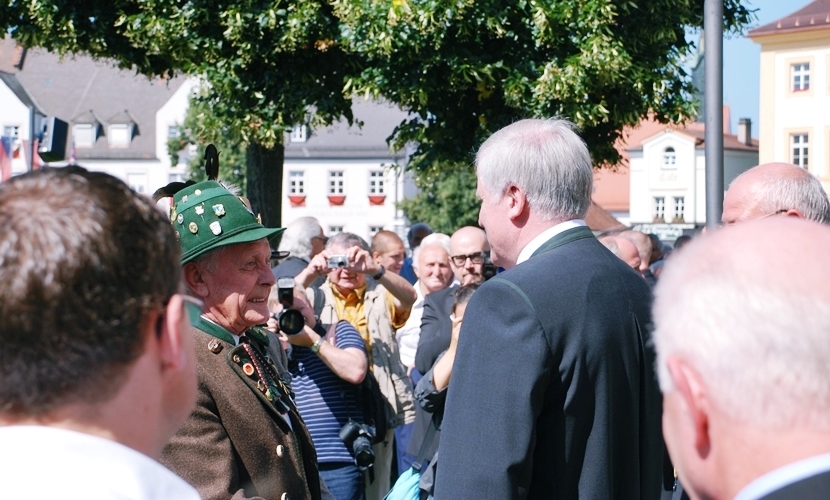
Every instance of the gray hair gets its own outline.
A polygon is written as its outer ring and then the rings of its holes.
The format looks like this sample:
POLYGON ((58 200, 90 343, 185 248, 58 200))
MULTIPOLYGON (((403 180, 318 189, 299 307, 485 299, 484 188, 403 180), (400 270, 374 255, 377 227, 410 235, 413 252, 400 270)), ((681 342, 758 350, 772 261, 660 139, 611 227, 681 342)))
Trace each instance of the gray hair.
MULTIPOLYGON (((763 271, 769 264, 769 258, 760 265, 745 256, 750 247, 722 246, 716 253, 709 242, 716 234, 694 239, 665 265, 655 290, 653 339, 657 356, 656 364, 661 391, 668 394, 676 389, 666 364, 669 356, 680 356, 694 367, 711 391, 713 401, 731 418, 771 428, 802 427, 830 431, 830 386, 826 383, 830 376, 830 344, 827 340, 830 329, 830 303, 826 300, 827 291, 804 285, 808 280, 782 280, 779 273, 773 278, 763 271)), ((801 241, 784 241, 788 251, 794 254, 801 241)), ((825 275, 819 262, 816 271, 825 275)), ((804 276, 797 270, 793 276, 804 276)))
POLYGON ((593 172, 592 162, 586 145, 574 130, 575 126, 570 121, 559 119, 529 119, 519 121, 496 132, 480 147, 476 157, 476 171, 480 180, 497 203, 505 191, 512 184, 525 191, 530 207, 546 220, 569 220, 584 217, 591 203, 593 172))
MULTIPOLYGON (((447 237, 447 243, 445 244, 437 239, 429 241, 425 240, 413 251, 412 258, 412 265, 413 269, 419 269, 419 257, 423 249, 430 247, 437 247, 445 250, 447 254, 447 262, 449 265, 450 258, 449 241, 449 237, 447 237)), ((443 235, 443 233, 437 233, 443 235)))
POLYGON ((820 181, 807 171, 803 170, 804 175, 784 175, 771 178, 766 182, 760 182, 753 184, 753 198, 758 201, 758 208, 761 212, 772 214, 781 210, 796 209, 808 220, 826 224, 830 223, 830 201, 820 181))
POLYGON ((293 256, 310 261, 312 249, 311 241, 313 237, 319 236, 321 229, 319 222, 315 217, 300 217, 288 225, 283 233, 278 249, 280 251, 288 251, 293 256))
POLYGON ((358 246, 364 250, 370 251, 370 246, 365 240, 356 234, 345 232, 341 232, 331 237, 326 244, 326 248, 329 249, 335 247, 346 248, 350 248, 354 246, 358 246))

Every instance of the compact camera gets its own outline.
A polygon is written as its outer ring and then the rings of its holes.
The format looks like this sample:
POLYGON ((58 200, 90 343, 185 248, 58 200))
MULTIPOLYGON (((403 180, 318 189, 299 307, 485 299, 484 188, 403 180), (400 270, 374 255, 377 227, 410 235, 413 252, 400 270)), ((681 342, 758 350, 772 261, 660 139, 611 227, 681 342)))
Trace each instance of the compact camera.
POLYGON ((335 255, 328 258, 328 269, 339 269, 347 267, 349 263, 347 256, 343 255, 335 255))
POLYGON ((355 458, 357 466, 363 469, 369 467, 374 463, 375 457, 372 447, 372 441, 375 437, 375 428, 366 424, 362 424, 349 420, 341 429, 339 433, 340 438, 350 450, 355 458))
POLYGON ((273 316, 277 321, 279 325, 280 331, 290 336, 295 335, 301 332, 305 325, 305 319, 300 311, 291 308, 293 305, 293 295, 295 284, 294 278, 279 278, 277 282, 278 290, 278 300, 284 307, 283 311, 278 314, 273 316))

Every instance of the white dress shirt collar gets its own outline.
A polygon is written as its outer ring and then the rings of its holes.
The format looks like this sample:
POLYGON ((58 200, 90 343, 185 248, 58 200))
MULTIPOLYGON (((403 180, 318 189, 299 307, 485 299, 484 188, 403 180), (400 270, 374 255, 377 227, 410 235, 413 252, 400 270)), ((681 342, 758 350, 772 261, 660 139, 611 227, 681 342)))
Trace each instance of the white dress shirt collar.
POLYGON ((517 265, 526 261, 546 242, 558 234, 573 228, 586 226, 585 220, 577 219, 560 223, 545 230, 530 241, 523 249, 520 253, 516 263, 517 265))
POLYGON ((755 500, 763 497, 786 486, 830 470, 830 452, 791 463, 767 473, 752 481, 740 491, 734 500, 755 500))

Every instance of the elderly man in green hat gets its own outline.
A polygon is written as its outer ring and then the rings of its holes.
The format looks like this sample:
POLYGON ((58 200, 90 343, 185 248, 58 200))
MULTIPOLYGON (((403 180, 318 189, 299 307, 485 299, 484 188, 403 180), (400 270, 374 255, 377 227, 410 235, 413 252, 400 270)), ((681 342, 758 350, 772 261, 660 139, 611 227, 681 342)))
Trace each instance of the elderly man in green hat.
POLYGON ((271 250, 267 239, 282 233, 283 228, 265 228, 242 200, 213 180, 192 185, 175 194, 170 216, 182 249, 183 278, 191 293, 205 303, 203 313, 193 328, 197 357, 199 392, 196 408, 163 452, 162 462, 196 487, 205 500, 261 498, 268 499, 320 499, 321 489, 312 441, 281 376, 284 370, 275 360, 281 360, 283 355, 277 338, 256 326, 267 322, 270 315, 267 301, 274 279, 270 265, 271 250))

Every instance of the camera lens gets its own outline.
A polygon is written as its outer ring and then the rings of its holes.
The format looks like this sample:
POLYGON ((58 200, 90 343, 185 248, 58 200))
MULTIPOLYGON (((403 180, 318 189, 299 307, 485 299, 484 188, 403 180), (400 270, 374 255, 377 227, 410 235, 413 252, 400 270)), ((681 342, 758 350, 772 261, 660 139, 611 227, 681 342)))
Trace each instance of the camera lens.
POLYGON ((279 315, 278 320, 280 330, 287 335, 295 335, 301 332, 305 324, 304 316, 298 310, 292 309, 286 309, 279 315))
POLYGON ((375 457, 369 439, 361 435, 355 439, 353 446, 353 450, 356 463, 359 467, 367 467, 373 463, 375 457))

